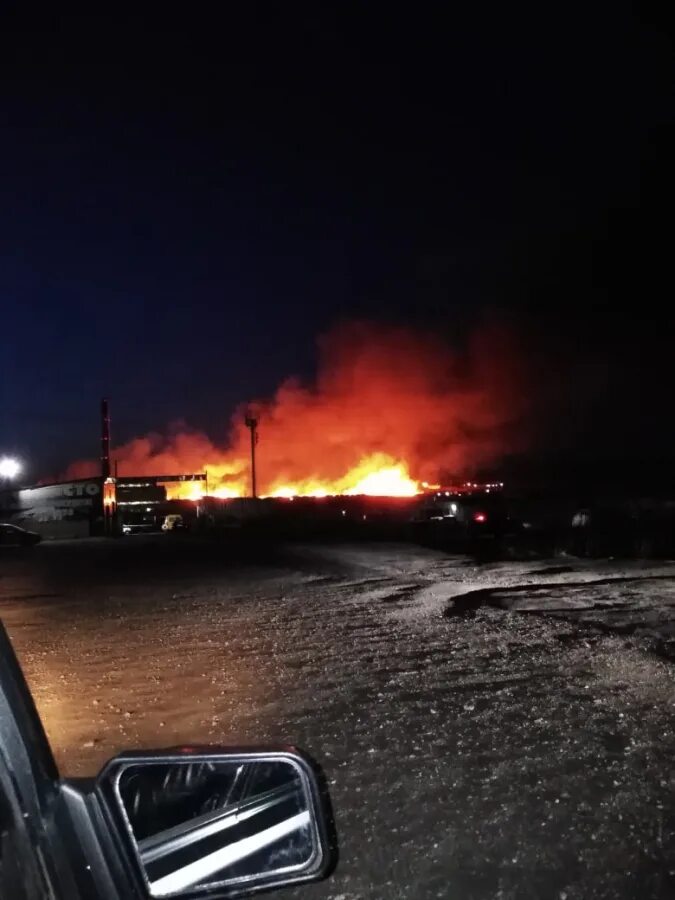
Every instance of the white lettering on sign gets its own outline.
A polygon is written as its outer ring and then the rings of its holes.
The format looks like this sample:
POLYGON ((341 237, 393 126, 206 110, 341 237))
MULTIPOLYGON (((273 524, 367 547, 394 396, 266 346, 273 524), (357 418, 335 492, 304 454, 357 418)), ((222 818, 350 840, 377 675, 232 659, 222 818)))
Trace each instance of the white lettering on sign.
POLYGON ((81 484, 73 484, 63 485, 62 490, 63 497, 75 497, 94 496, 100 493, 100 486, 96 483, 89 483, 81 484))

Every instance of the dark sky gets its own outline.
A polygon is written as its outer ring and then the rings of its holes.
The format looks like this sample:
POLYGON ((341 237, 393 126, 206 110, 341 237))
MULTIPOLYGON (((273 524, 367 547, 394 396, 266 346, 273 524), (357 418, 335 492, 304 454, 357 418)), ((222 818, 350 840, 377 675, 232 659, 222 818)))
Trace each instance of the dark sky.
POLYGON ((515 13, 480 7, 472 20, 445 5, 410 7, 398 16, 382 4, 252 4, 218 19, 203 15, 24 19, 20 12, 4 16, 0 50, 2 138, 0 142, 0 452, 20 452, 36 475, 58 471, 73 457, 96 455, 97 403, 104 392, 112 398, 116 440, 159 429, 180 417, 222 439, 233 407, 248 396, 267 395, 286 374, 311 375, 316 335, 341 318, 355 316, 430 326, 458 340, 482 320, 499 318, 520 330, 544 381, 565 388, 552 393, 551 433, 577 452, 615 453, 633 461, 666 456, 672 446, 670 336, 672 292, 673 140, 673 44, 658 18, 640 18, 621 2, 515 13), (579 400, 589 383, 602 384, 593 409, 579 400))

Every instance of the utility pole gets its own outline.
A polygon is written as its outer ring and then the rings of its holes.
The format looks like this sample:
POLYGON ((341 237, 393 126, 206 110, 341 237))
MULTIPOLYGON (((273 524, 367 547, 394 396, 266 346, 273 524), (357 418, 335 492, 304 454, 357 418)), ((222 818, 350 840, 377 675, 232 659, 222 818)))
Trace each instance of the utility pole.
MULTIPOLYGON (((101 462, 102 494, 103 531, 106 536, 111 536, 116 533, 117 523, 116 479, 111 478, 110 441, 110 420, 108 398, 102 398, 100 407, 101 423, 101 462)), ((115 461, 115 477, 117 474, 117 461, 115 461)))
POLYGON ((255 499, 257 496, 256 471, 256 459, 255 454, 258 441, 258 432, 257 434, 258 419, 250 409, 246 414, 245 419, 245 425, 250 429, 251 452, 251 497, 255 499))
POLYGON ((110 460, 110 421, 108 400, 104 397, 101 401, 101 474, 104 479, 110 477, 111 473, 110 460))

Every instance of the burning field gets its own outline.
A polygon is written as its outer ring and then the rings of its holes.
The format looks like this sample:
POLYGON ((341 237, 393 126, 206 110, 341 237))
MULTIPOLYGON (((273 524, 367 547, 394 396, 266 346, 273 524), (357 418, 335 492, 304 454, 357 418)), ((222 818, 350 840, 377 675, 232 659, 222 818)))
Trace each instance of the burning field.
MULTIPOLYGON (((319 341, 318 375, 312 385, 291 377, 283 382, 272 399, 242 405, 234 414, 227 446, 217 447, 207 435, 184 428, 169 435, 149 434, 115 448, 113 455, 121 475, 153 475, 172 472, 207 472, 207 493, 223 498, 250 494, 250 432, 244 421, 246 410, 253 410, 258 421, 259 444, 256 449, 259 495, 280 497, 337 495, 412 496, 428 485, 471 473, 519 446, 518 421, 523 411, 519 356, 512 337, 497 329, 477 334, 462 351, 452 350, 434 335, 364 324, 348 324, 335 329, 319 341)), ((81 461, 69 466, 68 478, 89 477, 99 469, 95 461, 81 461)), ((203 489, 187 483, 170 486, 170 496, 197 499, 203 489)))

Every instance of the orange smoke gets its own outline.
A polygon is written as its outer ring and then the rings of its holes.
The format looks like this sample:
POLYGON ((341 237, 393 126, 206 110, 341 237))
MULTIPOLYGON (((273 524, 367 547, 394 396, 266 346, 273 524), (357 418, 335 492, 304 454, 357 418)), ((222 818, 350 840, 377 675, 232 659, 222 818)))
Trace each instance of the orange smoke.
MULTIPOLYGON (((517 376, 520 364, 511 339, 496 331, 479 335, 463 353, 451 352, 439 339, 406 330, 358 324, 340 327, 320 341, 319 370, 315 385, 304 385, 294 378, 283 383, 272 400, 255 403, 259 435, 257 458, 259 494, 270 496, 349 494, 408 496, 420 491, 422 482, 437 482, 495 461, 502 453, 513 448, 513 426, 522 406, 517 376)), ((115 449, 120 475, 147 475, 208 472, 208 493, 225 497, 249 494, 250 433, 244 423, 243 407, 233 417, 229 447, 218 448, 203 434, 186 431, 167 437, 149 435, 115 449)), ((203 488, 186 483, 168 487, 172 496, 197 497, 203 488)), ((85 477, 96 473, 96 463, 82 462, 70 466, 68 477, 85 477)))

